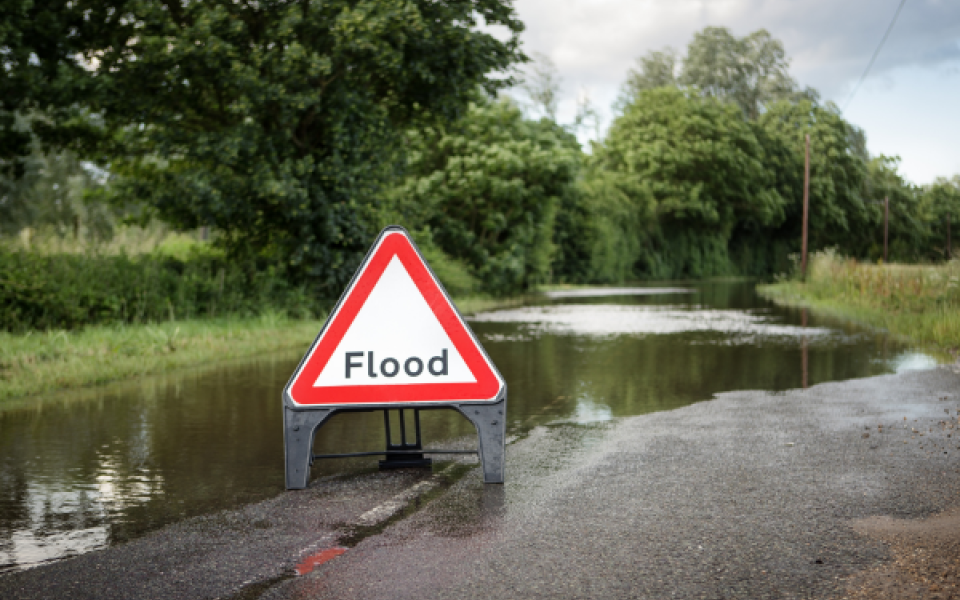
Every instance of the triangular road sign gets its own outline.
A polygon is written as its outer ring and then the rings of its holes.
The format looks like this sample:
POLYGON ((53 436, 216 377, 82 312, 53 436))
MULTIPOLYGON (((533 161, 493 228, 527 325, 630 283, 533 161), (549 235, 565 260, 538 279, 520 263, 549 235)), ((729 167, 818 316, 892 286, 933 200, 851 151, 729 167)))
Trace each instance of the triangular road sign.
POLYGON ((390 405, 403 403, 495 402, 505 386, 503 380, 404 229, 389 226, 381 234, 368 254, 287 386, 286 395, 294 404, 303 406, 390 405))

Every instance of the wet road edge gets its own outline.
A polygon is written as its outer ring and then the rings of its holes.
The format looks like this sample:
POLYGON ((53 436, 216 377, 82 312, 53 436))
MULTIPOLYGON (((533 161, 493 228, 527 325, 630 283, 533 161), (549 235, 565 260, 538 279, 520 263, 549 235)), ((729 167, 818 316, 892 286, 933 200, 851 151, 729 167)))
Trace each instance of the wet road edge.
POLYGON ((960 377, 947 368, 821 385, 783 393, 733 392, 718 395, 714 401, 589 427, 562 424, 539 428, 510 447, 506 487, 478 485, 475 467, 459 467, 442 476, 415 472, 375 473, 317 480, 307 491, 288 493, 258 504, 181 522, 124 545, 0 577, 0 596, 5 598, 414 597, 483 597, 490 592, 531 597, 647 596, 699 597, 699 591, 728 598, 743 595, 785 597, 804 588, 823 597, 844 594, 844 578, 891 560, 884 548, 843 524, 879 514, 919 519, 960 505, 960 441, 944 423, 956 423, 960 406, 960 377), (705 576, 703 556, 674 554, 678 547, 711 537, 703 532, 712 529, 719 538, 734 536, 726 567, 705 576), (567 560, 563 546, 590 552, 609 548, 610 559, 621 567, 613 577, 600 562, 581 568, 567 560), (492 566, 520 552, 527 541, 538 547, 535 559, 492 580, 492 566), (660 521, 674 525, 676 531, 660 530, 650 514, 607 514, 597 498, 620 498, 623 509, 661 510, 660 521), (779 536, 785 559, 779 562, 763 557, 769 535, 779 536), (793 472, 774 479, 757 479, 757 474, 779 464, 793 465, 793 472), (380 588, 370 569, 410 574, 380 588), (336 547, 351 549, 318 562, 297 577, 297 567, 336 547), (467 522, 443 525, 457 510, 472 512, 467 522), (626 568, 620 553, 627 550, 646 561, 626 568), (792 543, 814 545, 819 551, 800 557, 792 543), (472 564, 466 567, 458 548, 470 545, 472 564), (566 593, 556 586, 565 580, 580 583, 566 593), (582 523, 564 525, 563 517, 578 513, 582 523), (550 577, 552 563, 566 566, 558 576, 550 577), (660 579, 650 576, 649 565, 659 565, 660 579), (661 533, 660 542, 649 540, 652 528, 661 533), (809 526, 808 532, 791 531, 789 525, 809 526), (718 474, 740 473, 738 481, 718 474), (742 497, 744 506, 726 503, 742 497), (677 518, 692 518, 687 528, 677 518), (797 502, 797 492, 811 495, 797 502))

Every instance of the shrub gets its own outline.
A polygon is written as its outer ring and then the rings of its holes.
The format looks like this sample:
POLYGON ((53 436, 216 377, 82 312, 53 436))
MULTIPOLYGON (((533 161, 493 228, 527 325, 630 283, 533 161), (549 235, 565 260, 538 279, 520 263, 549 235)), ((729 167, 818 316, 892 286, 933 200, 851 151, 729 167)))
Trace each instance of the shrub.
POLYGON ((320 301, 314 300, 305 288, 288 283, 275 266, 230 263, 216 255, 195 253, 185 259, 155 253, 131 257, 124 254, 113 256, 66 254, 44 255, 23 250, 0 249, 0 330, 11 331, 58 328, 73 329, 89 324, 124 322, 129 323, 148 322, 230 314, 258 314, 269 310, 304 317, 321 312, 320 301))

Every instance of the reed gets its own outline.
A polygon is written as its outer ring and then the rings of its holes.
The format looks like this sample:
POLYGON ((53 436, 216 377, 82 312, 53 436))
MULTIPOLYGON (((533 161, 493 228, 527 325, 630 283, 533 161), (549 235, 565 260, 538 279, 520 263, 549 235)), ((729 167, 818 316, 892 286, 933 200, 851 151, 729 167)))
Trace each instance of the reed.
POLYGON ((828 252, 812 254, 807 282, 785 281, 757 288, 760 293, 778 303, 807 306, 887 330, 894 335, 932 349, 956 354, 960 346, 960 261, 955 260, 941 265, 866 264, 828 252))

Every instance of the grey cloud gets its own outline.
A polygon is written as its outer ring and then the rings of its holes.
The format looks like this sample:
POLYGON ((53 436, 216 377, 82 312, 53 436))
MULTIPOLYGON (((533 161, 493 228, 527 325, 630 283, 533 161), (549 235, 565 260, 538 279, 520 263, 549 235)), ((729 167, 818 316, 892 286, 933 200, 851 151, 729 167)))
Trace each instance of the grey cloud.
MULTIPOLYGON (((739 36, 763 27, 783 41, 793 64, 792 72, 801 84, 819 88, 825 96, 841 102, 861 75, 896 10, 900 0, 608 0, 600 2, 581 0, 519 0, 515 6, 528 27, 523 37, 528 48, 549 54, 556 61, 571 93, 578 84, 606 90, 621 83, 636 57, 668 45, 683 50, 693 33, 709 25, 728 27, 739 36)), ((932 67, 960 58, 960 2, 953 0, 908 0, 870 75, 879 82, 892 69, 915 66, 932 67)))

